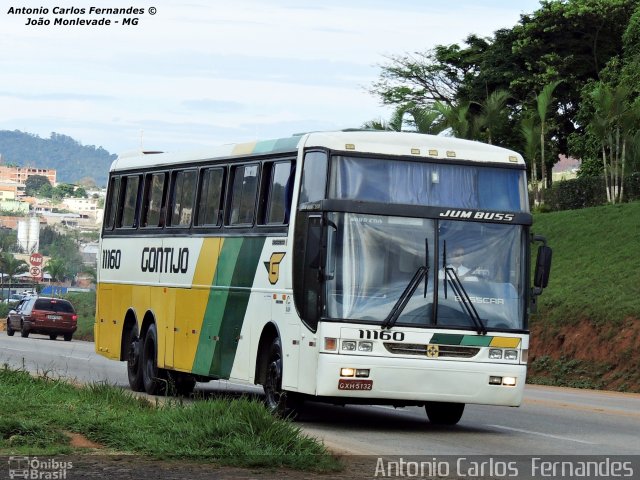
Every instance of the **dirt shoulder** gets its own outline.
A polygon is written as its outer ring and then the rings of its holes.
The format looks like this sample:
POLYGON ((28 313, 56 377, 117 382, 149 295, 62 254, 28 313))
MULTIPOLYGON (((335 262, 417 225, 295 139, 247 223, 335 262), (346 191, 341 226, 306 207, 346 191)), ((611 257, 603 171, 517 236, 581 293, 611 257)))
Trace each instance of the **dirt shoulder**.
POLYGON ((529 358, 529 380, 533 383, 583 388, 588 388, 640 393, 640 318, 629 317, 619 323, 596 323, 586 319, 567 325, 558 326, 545 323, 534 323, 531 327, 531 336, 529 358))

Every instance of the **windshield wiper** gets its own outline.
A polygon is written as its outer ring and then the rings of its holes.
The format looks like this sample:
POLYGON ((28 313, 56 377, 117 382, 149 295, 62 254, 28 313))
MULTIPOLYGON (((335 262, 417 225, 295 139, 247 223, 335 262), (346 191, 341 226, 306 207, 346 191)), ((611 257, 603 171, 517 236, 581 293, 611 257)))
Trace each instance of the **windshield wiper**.
POLYGON ((394 305, 389 314, 381 324, 381 329, 391 329, 394 325, 409 301, 415 291, 423 279, 428 276, 429 268, 426 266, 420 266, 394 305))
POLYGON ((463 305, 465 310, 477 328, 478 334, 483 335, 487 335, 487 329, 470 299, 468 294, 457 274, 456 270, 452 267, 447 266, 446 249, 446 242, 445 240, 443 251, 443 263, 445 271, 444 288, 444 292, 445 300, 447 297, 447 283, 449 283, 454 291, 455 295, 459 298, 463 305))

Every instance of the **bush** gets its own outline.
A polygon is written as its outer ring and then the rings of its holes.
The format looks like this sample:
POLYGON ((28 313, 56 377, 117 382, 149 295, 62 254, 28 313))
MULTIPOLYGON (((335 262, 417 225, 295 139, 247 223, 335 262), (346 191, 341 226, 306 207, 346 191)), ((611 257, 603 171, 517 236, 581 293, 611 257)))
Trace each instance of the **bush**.
MULTIPOLYGON (((603 177, 579 177, 579 178, 555 182, 550 189, 544 190, 545 211, 554 211, 578 209, 603 205, 607 203, 605 184, 603 177)), ((640 200, 640 172, 635 172, 625 178, 624 185, 623 200, 626 202, 640 200)))

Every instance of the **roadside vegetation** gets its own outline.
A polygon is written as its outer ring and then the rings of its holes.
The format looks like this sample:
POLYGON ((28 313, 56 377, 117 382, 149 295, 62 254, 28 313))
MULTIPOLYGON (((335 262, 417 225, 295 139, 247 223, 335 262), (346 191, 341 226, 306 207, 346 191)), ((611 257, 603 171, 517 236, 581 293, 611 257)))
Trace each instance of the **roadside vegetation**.
POLYGON ((96 305, 96 293, 92 291, 88 292, 70 293, 62 297, 68 300, 73 304, 78 316, 77 324, 78 328, 74 335, 74 339, 89 341, 94 341, 94 328, 96 305))
POLYGON ((545 235, 553 251, 553 262, 549 285, 540 299, 538 313, 531 319, 530 382, 584 388, 601 388, 635 392, 640 392, 640 255, 640 202, 539 214, 534 215, 534 232, 545 235))
POLYGON ((259 401, 244 398, 185 401, 173 400, 152 403, 147 399, 118 388, 101 384, 78 387, 60 380, 43 377, 36 378, 23 371, 10 370, 5 366, 0 373, 0 455, 48 455, 78 453, 69 440, 78 434, 90 441, 103 453, 126 452, 162 459, 190 459, 240 467, 288 468, 318 472, 333 472, 342 469, 341 465, 320 442, 302 433, 300 429, 289 421, 273 417, 259 401), (15 408, 16 399, 20 399, 20 408, 15 408))

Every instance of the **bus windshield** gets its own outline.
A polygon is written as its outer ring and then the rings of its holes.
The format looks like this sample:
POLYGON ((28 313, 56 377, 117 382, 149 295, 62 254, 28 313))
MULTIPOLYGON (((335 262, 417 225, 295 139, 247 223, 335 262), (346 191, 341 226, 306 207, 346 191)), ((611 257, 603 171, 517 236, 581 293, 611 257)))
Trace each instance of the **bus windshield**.
POLYGON ((513 168, 501 168, 468 164, 464 165, 378 159, 372 158, 333 156, 329 198, 398 204, 439 206, 519 212, 527 212, 528 206, 525 171, 513 168))
POLYGON ((396 325, 431 327, 475 328, 476 324, 465 308, 461 293, 454 289, 444 267, 455 274, 484 326, 489 329, 524 329, 524 268, 522 264, 524 240, 521 226, 457 221, 439 221, 423 218, 396 217, 335 212, 327 214, 333 227, 329 242, 325 287, 326 317, 338 320, 349 320, 382 324, 420 267, 425 266, 429 269, 428 278, 416 289, 397 319, 396 325))

